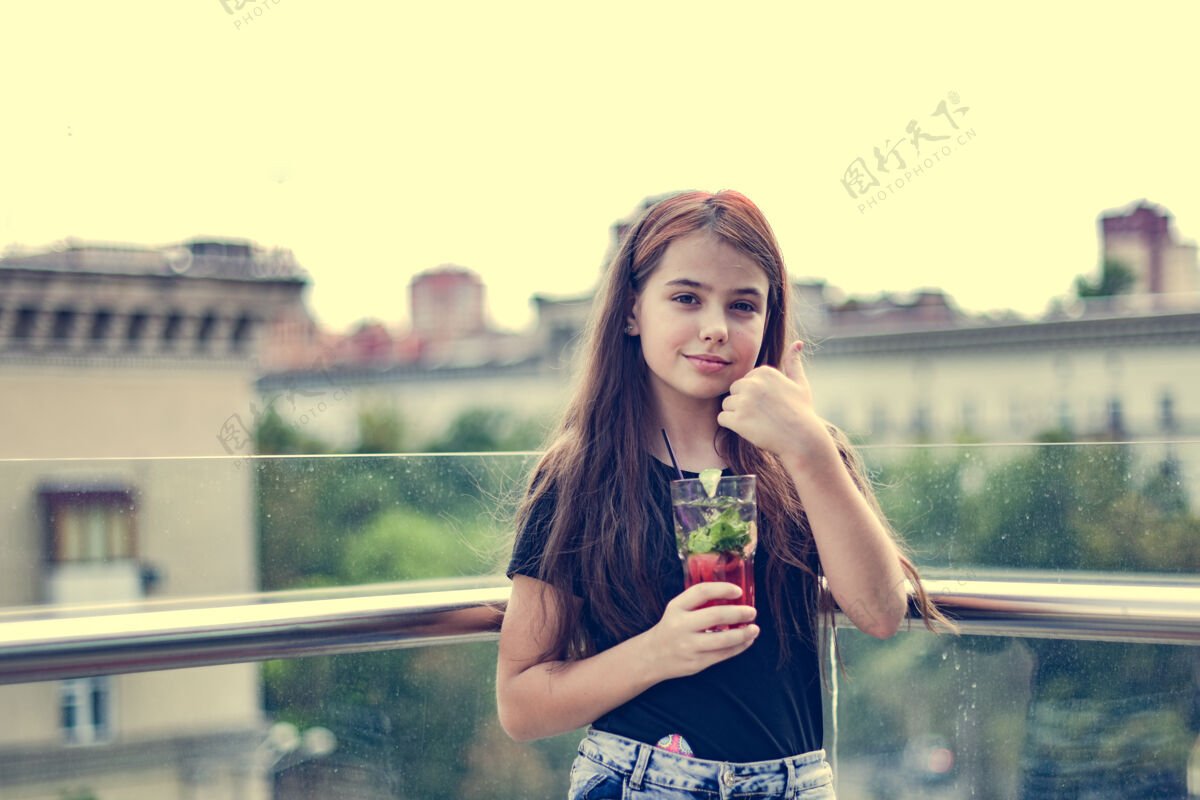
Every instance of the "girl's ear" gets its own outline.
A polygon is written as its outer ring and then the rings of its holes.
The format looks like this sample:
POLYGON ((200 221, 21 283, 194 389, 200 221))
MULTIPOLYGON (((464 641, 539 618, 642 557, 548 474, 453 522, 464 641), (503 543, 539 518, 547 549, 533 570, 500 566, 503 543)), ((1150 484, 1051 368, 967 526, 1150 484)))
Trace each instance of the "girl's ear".
POLYGON ((640 328, 637 320, 638 298, 636 295, 628 300, 628 308, 624 330, 625 334, 631 336, 636 336, 640 334, 640 328))

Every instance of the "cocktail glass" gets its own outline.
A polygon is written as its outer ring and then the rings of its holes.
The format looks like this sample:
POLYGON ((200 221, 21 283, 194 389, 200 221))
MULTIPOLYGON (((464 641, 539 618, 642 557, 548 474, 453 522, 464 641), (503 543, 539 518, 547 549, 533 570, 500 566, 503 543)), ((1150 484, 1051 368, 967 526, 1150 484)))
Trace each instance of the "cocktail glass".
POLYGON ((671 491, 678 552, 684 565, 685 587, 706 581, 721 581, 733 583, 743 590, 742 598, 733 600, 714 600, 705 605, 741 604, 755 605, 753 558, 757 543, 757 518, 754 475, 722 476, 717 480, 701 478, 671 481, 671 491))

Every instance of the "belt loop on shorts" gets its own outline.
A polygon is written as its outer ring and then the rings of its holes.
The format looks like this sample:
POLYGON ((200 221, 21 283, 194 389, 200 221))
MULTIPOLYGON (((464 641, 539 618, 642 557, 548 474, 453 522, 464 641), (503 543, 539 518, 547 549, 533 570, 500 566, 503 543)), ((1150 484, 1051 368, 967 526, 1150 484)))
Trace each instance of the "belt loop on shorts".
POLYGON ((793 758, 785 758, 784 762, 787 774, 787 779, 784 797, 788 799, 798 797, 800 790, 796 772, 796 766, 793 758))
POLYGON ((649 745, 640 742, 637 749, 638 754, 636 763, 630 775, 629 786, 633 789, 639 791, 642 789, 642 785, 646 771, 648 767, 648 763, 653 748, 649 745))

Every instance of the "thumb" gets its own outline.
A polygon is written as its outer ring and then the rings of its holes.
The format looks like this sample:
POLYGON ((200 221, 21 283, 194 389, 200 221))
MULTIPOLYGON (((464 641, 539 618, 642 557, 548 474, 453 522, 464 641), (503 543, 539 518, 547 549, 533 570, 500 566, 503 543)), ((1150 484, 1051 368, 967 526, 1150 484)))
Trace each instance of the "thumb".
POLYGON ((783 360, 783 371, 786 376, 794 382, 798 382, 802 380, 804 375, 803 366, 803 341, 796 341, 789 349, 783 360))

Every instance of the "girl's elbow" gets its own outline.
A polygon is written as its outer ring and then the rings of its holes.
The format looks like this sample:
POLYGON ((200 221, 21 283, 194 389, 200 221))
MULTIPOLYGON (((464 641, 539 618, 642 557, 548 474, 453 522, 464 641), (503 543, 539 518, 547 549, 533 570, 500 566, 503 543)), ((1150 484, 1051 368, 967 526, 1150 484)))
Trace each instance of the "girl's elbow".
POLYGON ((903 614, 898 615, 888 615, 882 618, 874 618, 868 622, 857 626, 861 631, 874 638, 884 640, 891 638, 898 632, 904 618, 903 614))
POLYGON ((884 640, 890 638, 898 632, 905 618, 907 610, 907 603, 903 599, 887 606, 870 609, 860 606, 853 610, 857 613, 849 614, 850 620, 861 632, 874 638, 884 640))
POLYGON ((498 694, 497 703, 498 716, 501 727, 510 738, 518 742, 526 742, 545 737, 537 727, 538 715, 529 713, 522 703, 510 700, 506 701, 502 694, 498 694))
POLYGON ((527 742, 539 738, 531 733, 522 721, 511 716, 500 713, 500 725, 510 739, 516 742, 527 742))
POLYGON ((547 730, 541 723, 536 714, 500 714, 500 725, 507 735, 515 742, 529 742, 545 738, 554 735, 554 731, 547 730))

